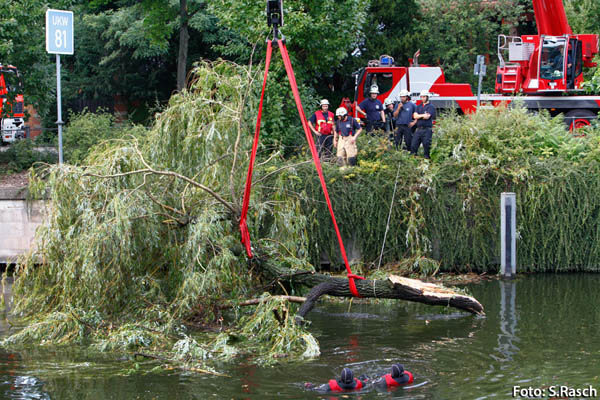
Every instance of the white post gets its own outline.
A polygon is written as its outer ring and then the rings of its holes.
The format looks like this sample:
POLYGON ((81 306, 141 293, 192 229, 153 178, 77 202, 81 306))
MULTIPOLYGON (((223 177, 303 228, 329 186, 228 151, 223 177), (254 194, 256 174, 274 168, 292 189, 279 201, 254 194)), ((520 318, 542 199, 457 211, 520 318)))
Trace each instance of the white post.
POLYGON ((62 131, 62 126, 64 123, 62 119, 61 89, 61 72, 60 55, 56 53, 56 64, 57 86, 57 122, 58 128, 58 144, 59 160, 59 164, 63 164, 63 154, 62 131))
POLYGON ((505 193, 507 192, 501 194, 501 274, 505 277, 512 277, 516 272, 516 197, 515 193, 505 193))

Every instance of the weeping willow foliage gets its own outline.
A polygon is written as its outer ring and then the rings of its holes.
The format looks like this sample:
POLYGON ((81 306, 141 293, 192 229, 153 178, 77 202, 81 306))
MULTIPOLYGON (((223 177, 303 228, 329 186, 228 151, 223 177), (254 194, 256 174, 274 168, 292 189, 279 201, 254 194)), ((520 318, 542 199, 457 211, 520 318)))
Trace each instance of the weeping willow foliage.
MULTIPOLYGON (((327 168, 326 174, 335 210, 346 244, 360 249, 355 261, 371 268, 378 263, 396 177, 399 168, 398 187, 392 210, 383 261, 395 265, 404 271, 425 274, 441 271, 462 272, 495 272, 499 269, 500 241, 500 193, 517 192, 518 269, 528 271, 600 271, 600 183, 597 178, 600 172, 600 129, 588 128, 577 137, 566 131, 561 117, 551 118, 546 114, 532 115, 522 108, 484 110, 470 116, 447 115, 439 120, 434 133, 432 161, 412 157, 406 153, 387 150, 384 142, 375 138, 359 138, 359 166, 352 169, 327 168)), ((312 243, 310 258, 316 264, 326 253, 335 266, 340 265, 339 253, 326 206, 322 203, 319 183, 309 165, 304 167, 292 181, 296 192, 303 193, 302 209, 308 219, 307 230, 312 243)))
MULTIPOLYGON (((225 62, 198 64, 189 90, 173 95, 167 109, 157 117, 152 129, 133 128, 124 138, 100 144, 86 159, 83 167, 65 165, 49 167, 49 177, 46 184, 52 205, 46 223, 38 232, 38 248, 26 258, 16 272, 14 311, 30 319, 27 327, 6 340, 6 344, 29 342, 42 343, 89 343, 101 349, 132 349, 141 347, 170 351, 180 360, 184 349, 200 354, 188 328, 190 321, 216 321, 220 316, 219 307, 229 302, 235 303, 261 294, 259 277, 248 268, 245 256, 234 249, 240 248, 238 227, 234 222, 238 215, 252 137, 256 101, 255 71, 225 62)), ((286 201, 284 181, 269 186, 269 197, 262 194, 260 184, 253 192, 251 218, 252 236, 272 239, 256 242, 288 266, 310 269, 306 261, 307 245, 302 238, 306 219, 298 216, 299 201, 286 201)), ((256 350, 273 348, 278 352, 303 353, 316 342, 309 334, 292 324, 281 324, 271 319, 262 319, 262 330, 271 330, 271 336, 248 335, 251 342, 266 342, 256 350), (276 345, 280 339, 287 344, 276 345)), ((252 324, 252 318, 240 321, 245 311, 237 310, 228 322, 244 330, 244 324, 252 324)), ((218 346, 203 347, 205 353, 232 355, 234 351, 221 352, 224 340, 216 340, 218 346)), ((276 153, 261 161, 260 168, 268 168, 280 159, 276 153)))

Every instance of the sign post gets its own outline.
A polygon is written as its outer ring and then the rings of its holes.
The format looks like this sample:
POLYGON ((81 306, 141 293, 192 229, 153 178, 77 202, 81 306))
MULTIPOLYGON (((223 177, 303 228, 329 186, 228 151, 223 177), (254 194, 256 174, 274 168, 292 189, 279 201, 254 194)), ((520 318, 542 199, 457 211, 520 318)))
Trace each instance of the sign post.
POLYGON ((485 57, 482 55, 478 55, 477 58, 477 62, 474 67, 474 74, 479 77, 478 78, 477 104, 477 109, 479 109, 480 105, 481 87, 483 76, 485 76, 487 71, 487 68, 485 64, 485 57))
POLYGON ((63 164, 62 127, 63 123, 62 116, 61 93, 61 81, 60 54, 69 55, 73 55, 74 51, 73 11, 65 11, 49 9, 46 12, 46 49, 49 54, 56 54, 57 86, 57 120, 58 130, 59 164, 63 164))

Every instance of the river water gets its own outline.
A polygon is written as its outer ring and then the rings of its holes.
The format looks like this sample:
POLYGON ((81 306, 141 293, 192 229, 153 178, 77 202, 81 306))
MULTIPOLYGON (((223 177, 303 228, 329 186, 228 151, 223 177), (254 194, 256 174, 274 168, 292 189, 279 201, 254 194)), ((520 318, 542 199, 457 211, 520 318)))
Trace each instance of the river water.
POLYGON ((240 360, 219 369, 232 377, 216 377, 174 370, 150 369, 157 364, 142 365, 138 372, 128 372, 136 363, 112 355, 101 358, 80 352, 72 353, 35 350, 11 354, 0 348, 0 398, 13 399, 342 399, 511 399, 514 385, 545 389, 546 399, 550 394, 550 387, 564 385, 574 389, 591 386, 597 390, 600 399, 600 274, 531 275, 511 281, 491 280, 466 287, 484 305, 487 314, 484 318, 418 304, 388 301, 383 304, 353 304, 348 313, 348 303, 321 303, 309 315, 311 332, 320 341, 322 356, 311 361, 279 364, 271 367, 256 366, 247 360, 240 360), (337 376, 345 365, 351 367, 356 375, 384 373, 395 362, 400 362, 415 375, 415 384, 423 384, 418 387, 381 392, 369 389, 362 393, 327 396, 303 389, 305 382, 322 383, 337 376))

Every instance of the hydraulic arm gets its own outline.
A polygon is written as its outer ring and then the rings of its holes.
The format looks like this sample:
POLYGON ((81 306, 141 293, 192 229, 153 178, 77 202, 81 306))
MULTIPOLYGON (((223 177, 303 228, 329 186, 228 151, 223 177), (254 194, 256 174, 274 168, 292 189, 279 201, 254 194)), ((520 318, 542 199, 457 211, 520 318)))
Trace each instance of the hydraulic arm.
POLYGON ((572 31, 567 19, 564 7, 562 0, 532 0, 533 2, 534 13, 539 35, 545 35, 558 36, 567 34, 571 35, 572 31))

